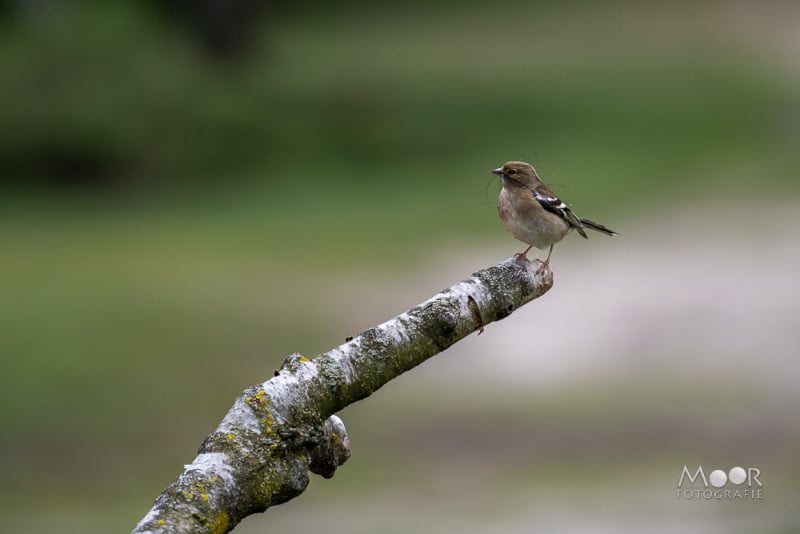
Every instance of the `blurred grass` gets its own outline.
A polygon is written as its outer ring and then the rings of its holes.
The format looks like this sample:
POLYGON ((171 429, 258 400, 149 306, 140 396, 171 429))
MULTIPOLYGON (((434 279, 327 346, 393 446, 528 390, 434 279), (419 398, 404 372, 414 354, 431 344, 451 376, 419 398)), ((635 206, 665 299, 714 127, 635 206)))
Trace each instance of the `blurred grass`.
MULTIPOLYGON (((492 207, 497 186, 486 171, 508 159, 527 159, 582 214, 610 223, 689 196, 742 196, 754 178, 765 191, 796 191, 796 97, 783 72, 748 43, 679 7, 653 6, 653 14, 623 3, 575 8, 553 4, 392 11, 387 8, 287 13, 267 27, 252 56, 232 66, 209 62, 141 5, 115 3, 59 12, 57 17, 25 20, 0 27, 0 173, 4 178, 0 207, 0 326, 0 349, 6 370, 0 377, 5 475, 23 512, 44 492, 76 524, 91 514, 71 511, 89 495, 111 510, 107 525, 131 527, 156 491, 170 479, 244 386, 268 377, 284 356, 298 349, 312 355, 342 341, 330 320, 344 305, 327 301, 327 286, 344 276, 379 271, 386 277, 424 261, 428 252, 479 240, 506 239, 492 207), (73 502, 63 494, 77 487, 83 496, 73 502)), ((379 409, 365 403, 348 424, 359 434, 359 419, 378 434, 379 409)), ((378 480, 368 464, 347 465, 356 486, 378 480)), ((559 427, 571 418, 566 401, 539 415, 559 427)), ((578 424, 594 418, 595 396, 577 411, 578 424)), ((538 399, 509 411, 514 419, 545 402, 538 399)), ((551 467, 557 471, 581 456, 567 456, 551 467)), ((624 419, 627 406, 603 411, 624 419)))

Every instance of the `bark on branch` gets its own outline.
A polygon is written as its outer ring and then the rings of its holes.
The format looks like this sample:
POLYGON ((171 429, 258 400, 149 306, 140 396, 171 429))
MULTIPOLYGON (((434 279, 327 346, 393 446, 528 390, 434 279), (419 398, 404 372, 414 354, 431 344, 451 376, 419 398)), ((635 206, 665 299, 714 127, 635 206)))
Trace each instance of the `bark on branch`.
POLYGON ((344 425, 334 413, 371 394, 386 383, 490 323, 504 318, 521 306, 545 293, 553 284, 550 270, 537 271, 539 265, 522 258, 512 258, 480 271, 393 319, 365 331, 346 343, 312 359, 296 354, 288 357, 273 378, 248 388, 239 396, 216 430, 203 441, 195 459, 157 498, 152 508, 134 529, 133 533, 228 533, 245 517, 298 496, 308 485, 310 471, 327 478, 350 456, 349 443, 344 425))

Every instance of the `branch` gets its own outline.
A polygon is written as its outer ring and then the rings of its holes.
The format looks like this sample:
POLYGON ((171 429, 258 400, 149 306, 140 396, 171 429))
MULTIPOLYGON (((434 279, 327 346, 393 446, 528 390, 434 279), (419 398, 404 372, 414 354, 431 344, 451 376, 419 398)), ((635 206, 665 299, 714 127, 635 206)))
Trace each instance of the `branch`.
POLYGON ((222 533, 231 531, 243 518, 294 498, 304 491, 309 481, 308 470, 329 479, 349 455, 349 443, 344 425, 334 413, 371 394, 386 383, 490 323, 505 318, 519 307, 544 294, 553 284, 550 270, 537 271, 537 265, 524 259, 512 258, 480 271, 393 319, 369 329, 342 345, 312 359, 296 354, 288 357, 272 379, 248 388, 239 396, 216 430, 203 441, 195 459, 157 498, 152 508, 134 529, 133 533, 222 533))

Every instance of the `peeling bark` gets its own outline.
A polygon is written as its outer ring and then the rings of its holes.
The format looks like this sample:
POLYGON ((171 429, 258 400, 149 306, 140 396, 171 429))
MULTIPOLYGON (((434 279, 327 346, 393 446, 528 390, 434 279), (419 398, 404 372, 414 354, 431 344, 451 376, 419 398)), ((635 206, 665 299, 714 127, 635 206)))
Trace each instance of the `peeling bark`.
POLYGON ((519 307, 544 294, 553 284, 550 270, 537 271, 538 265, 516 257, 478 272, 393 319, 367 330, 342 345, 311 359, 295 354, 287 358, 273 378, 248 388, 239 396, 216 430, 203 441, 195 459, 157 498, 152 508, 134 529, 133 533, 222 533, 231 531, 243 518, 294 498, 304 491, 309 481, 309 471, 329 479, 350 454, 349 443, 343 422, 334 413, 371 394, 383 385, 475 331, 482 332, 485 326, 506 317, 519 307))

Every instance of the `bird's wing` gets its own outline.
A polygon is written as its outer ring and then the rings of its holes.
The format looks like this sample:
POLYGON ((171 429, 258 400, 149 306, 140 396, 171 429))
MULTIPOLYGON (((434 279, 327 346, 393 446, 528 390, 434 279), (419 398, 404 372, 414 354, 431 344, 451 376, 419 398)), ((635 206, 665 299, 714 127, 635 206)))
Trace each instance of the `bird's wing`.
POLYGON ((557 197, 553 191, 549 187, 544 184, 540 184, 539 186, 531 189, 534 197, 544 209, 560 217, 570 224, 570 226, 574 227, 582 237, 587 238, 581 221, 567 205, 557 197))

